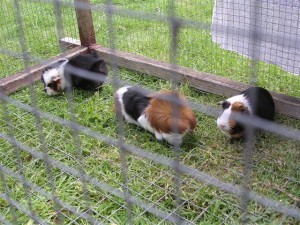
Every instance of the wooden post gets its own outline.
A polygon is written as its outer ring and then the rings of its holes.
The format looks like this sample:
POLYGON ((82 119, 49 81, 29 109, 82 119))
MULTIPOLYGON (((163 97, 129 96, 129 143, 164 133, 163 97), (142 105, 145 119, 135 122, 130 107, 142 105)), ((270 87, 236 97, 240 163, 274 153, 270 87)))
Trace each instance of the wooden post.
POLYGON ((94 28, 93 22, 91 9, 90 0, 74 0, 75 7, 77 20, 78 27, 81 44, 82 46, 89 47, 95 44, 96 42, 94 28))

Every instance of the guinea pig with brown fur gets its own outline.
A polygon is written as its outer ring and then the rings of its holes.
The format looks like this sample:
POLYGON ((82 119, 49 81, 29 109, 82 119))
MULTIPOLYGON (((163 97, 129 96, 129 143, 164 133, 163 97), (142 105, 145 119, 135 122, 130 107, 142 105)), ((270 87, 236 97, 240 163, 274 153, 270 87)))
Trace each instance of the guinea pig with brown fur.
POLYGON ((244 137, 244 131, 245 129, 243 125, 230 118, 232 113, 241 113, 245 115, 253 115, 267 120, 274 121, 275 111, 275 106, 274 101, 270 93, 266 89, 259 87, 250 87, 244 91, 239 94, 219 103, 223 109, 220 115, 217 120, 217 125, 220 130, 227 136, 232 139, 236 139, 244 137))
POLYGON ((169 143, 173 145, 180 145, 186 133, 195 129, 196 125, 196 117, 191 108, 187 106, 185 98, 176 91, 161 91, 150 94, 145 93, 141 88, 130 86, 125 86, 117 90, 115 96, 115 107, 119 110, 126 121, 140 126, 154 134, 157 140, 165 139, 169 143))

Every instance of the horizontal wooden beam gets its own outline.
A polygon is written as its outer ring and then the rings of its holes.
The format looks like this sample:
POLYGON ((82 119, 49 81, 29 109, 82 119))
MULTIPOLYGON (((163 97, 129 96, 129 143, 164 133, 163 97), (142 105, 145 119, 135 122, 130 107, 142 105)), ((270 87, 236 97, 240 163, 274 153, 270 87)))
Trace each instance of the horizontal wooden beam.
POLYGON ((98 46, 94 47, 94 51, 102 58, 109 63, 114 63, 118 66, 143 73, 155 76, 166 80, 171 79, 175 80, 179 82, 187 82, 192 87, 199 89, 199 90, 224 96, 231 96, 240 92, 240 90, 244 90, 248 85, 230 80, 222 77, 193 70, 188 68, 170 64, 149 58, 125 52, 117 51, 112 52, 109 48, 98 46))
MULTIPOLYGON (((100 46, 93 46, 93 50, 108 63, 114 63, 118 66, 155 76, 164 79, 173 79, 180 82, 188 82, 189 86, 193 87, 199 90, 223 96, 230 97, 239 93, 249 87, 251 86, 222 77, 198 71, 184 67, 170 64, 149 58, 125 52, 115 50, 113 51, 108 48, 100 46)), ((298 98, 274 92, 271 92, 275 102, 277 112, 294 118, 300 119, 300 99, 298 98)))
POLYGON ((68 37, 66 37, 59 40, 60 47, 61 46, 65 49, 70 49, 80 46, 81 44, 80 40, 68 37))
POLYGON ((87 48, 85 47, 78 46, 59 55, 51 59, 32 67, 28 68, 21 72, 15 74, 11 76, 4 78, 0 80, 0 92, 3 94, 7 95, 16 91, 24 87, 28 86, 34 82, 40 79, 43 69, 52 64, 64 58, 68 58, 78 54, 83 53, 87 51, 87 48))

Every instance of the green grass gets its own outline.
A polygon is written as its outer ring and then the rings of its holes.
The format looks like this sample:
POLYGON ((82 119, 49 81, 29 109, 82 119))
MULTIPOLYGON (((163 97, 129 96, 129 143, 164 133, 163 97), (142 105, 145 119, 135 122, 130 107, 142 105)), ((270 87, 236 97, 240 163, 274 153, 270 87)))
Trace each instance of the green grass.
MULTIPOLYGON (((252 186, 255 191, 270 198, 294 205, 293 197, 299 196, 298 182, 293 182, 299 180, 299 171, 297 167, 299 159, 299 143, 269 134, 263 134, 255 144, 254 167, 252 186)), ((237 142, 232 144, 217 130, 215 123, 216 119, 197 112, 198 127, 195 133, 187 135, 181 150, 181 162, 195 168, 212 175, 226 182, 241 184, 243 142, 237 142)), ((182 209, 182 215, 189 220, 193 221, 197 224, 219 224, 226 220, 225 224, 238 223, 240 215, 238 198, 183 175, 182 196, 184 202, 182 209), (204 214, 198 219, 199 212, 204 214)), ((161 210, 175 210, 173 171, 169 168, 129 154, 128 159, 128 166, 129 186, 132 194, 149 203, 155 202, 161 210)), ((116 124, 113 109, 113 89, 109 84, 105 84, 102 90, 93 94, 79 91, 75 91, 74 96, 76 118, 79 123, 107 136, 116 138, 116 124)), ((86 173, 106 183, 115 188, 121 188, 122 180, 120 155, 117 148, 106 144, 84 134, 79 135, 83 157, 83 163, 86 173)), ((75 146, 72 130, 44 119, 42 123, 43 127, 42 134, 46 141, 46 150, 50 156, 74 168, 78 168, 77 152, 75 146)), ((101 215, 108 219, 104 222, 113 222, 117 224, 126 224, 127 217, 124 200, 120 199, 90 185, 88 186, 91 208, 96 211, 95 217, 102 221, 101 215)), ((39 151, 43 151, 39 138, 40 130, 36 129, 34 116, 14 107, 9 105, 11 122, 14 128, 14 134, 17 140, 39 151)), ((86 208, 80 181, 58 169, 52 168, 57 197, 83 210, 86 208)), ((173 151, 167 143, 158 143, 153 135, 134 125, 125 124, 125 141, 148 151, 169 157, 173 157, 173 151)), ((66 96, 50 97, 43 92, 42 86, 39 82, 35 87, 38 107, 43 111, 69 120, 68 104, 66 96)), ((44 163, 21 150, 20 154, 24 167, 24 172, 27 179, 51 192, 51 188, 44 163)), ((120 74, 122 79, 156 90, 167 89, 171 86, 170 82, 121 69, 120 74)), ((281 215, 252 202, 249 208, 251 213, 250 219, 253 223, 262 224, 277 223, 284 219, 281 215)), ((51 202, 34 191, 30 196, 33 202, 33 208, 40 217, 51 223, 57 218, 51 202)), ((221 99, 220 97, 190 89, 187 84, 181 84, 180 89, 191 101, 213 105, 221 99)), ((19 168, 13 163, 14 153, 12 146, 5 141, 1 140, 2 164, 17 172, 19 168)), ((8 176, 7 184, 13 198, 25 205, 27 198, 20 182, 8 176)), ((134 205, 133 210, 134 224, 156 224, 162 221, 134 205)), ((31 104, 31 97, 28 87, 10 96, 23 103, 31 104)), ((299 121, 277 115, 277 123, 300 129, 299 121)), ((77 217, 65 210, 61 210, 65 216, 64 223, 67 224, 77 217)), ((7 202, 3 201, 0 213, 11 219, 11 213, 7 209, 7 202)), ((8 132, 5 123, 5 118, 2 113, 0 122, 3 132, 8 132)), ((19 221, 26 221, 27 217, 21 213, 17 212, 19 221)), ((294 224, 294 220, 287 218, 285 223, 294 224)), ((88 221, 77 219, 78 223, 86 224, 88 221)))
MULTIPOLYGON (((300 173, 298 166, 300 157, 300 143, 270 134, 262 134, 255 144, 252 183, 253 190, 275 200, 294 205, 300 195, 299 187, 300 173)), ((214 176, 224 181, 240 185, 242 181, 242 158, 244 146, 242 142, 230 143, 216 127, 215 118, 197 112, 198 125, 195 132, 186 136, 182 146, 180 159, 182 163, 214 176)), ((223 49, 211 42, 210 34, 206 31, 183 28, 180 33, 178 49, 178 63, 184 66, 248 83, 250 60, 223 49)), ((12 123, 13 133, 17 140, 38 151, 46 151, 53 158, 73 168, 80 168, 73 130, 45 119, 41 119, 42 131, 36 127, 36 117, 9 104, 9 117, 12 123), (40 141, 41 134, 47 145, 43 147, 40 141)), ((184 202, 180 212, 185 218, 197 224, 238 224, 241 214, 239 207, 239 198, 184 175, 182 175, 182 197, 184 202)), ((173 171, 166 167, 133 155, 128 155, 128 175, 131 194, 151 204, 155 203, 158 208, 167 212, 175 211, 174 182, 173 171)), ((118 49, 169 62, 169 26, 165 24, 115 16, 116 45, 118 49)), ((51 5, 20 0, 25 29, 28 51, 42 60, 50 58, 59 53, 54 13, 51 5)), ((109 84, 105 84, 102 90, 95 93, 91 93, 74 90, 75 117, 78 123, 109 137, 116 138, 116 123, 113 107, 113 87, 109 84)), ((79 132, 79 137, 85 172, 95 178, 121 190, 122 178, 119 149, 79 132)), ((17 173, 19 169, 15 162, 15 150, 19 152, 26 179, 49 192, 52 188, 44 162, 0 139, 1 164, 17 173)), ((127 218, 124 200, 88 184, 88 197, 94 217, 107 224, 126 224, 127 218)), ((28 196, 20 182, 7 174, 6 184, 12 198, 25 207, 29 198, 36 214, 49 223, 55 224, 57 217, 53 202, 32 189, 28 196)), ((278 67, 260 62, 258 84, 267 88, 295 96, 300 96, 299 77, 289 74, 278 67)), ((81 181, 57 168, 52 168, 53 180, 56 195, 62 200, 85 212, 86 208, 81 181)), ((152 134, 134 125, 125 124, 125 141, 151 152, 168 157, 174 157, 171 147, 166 142, 158 143, 152 134)), ((20 52, 19 39, 11 1, 5 0, 3 6, 4 10, 0 12, 0 46, 5 49, 20 52)), ((41 83, 36 83, 35 88, 37 105, 40 110, 65 119, 70 119, 67 96, 48 97, 43 91, 41 83)), ((213 0, 186 2, 177 1, 176 11, 181 17, 210 23, 212 12, 213 0)), ((251 202, 249 224, 294 224, 298 222, 255 203, 251 202)), ((161 80, 150 76, 121 69, 119 75, 121 79, 155 90, 171 89, 170 81, 161 80)), ((161 14, 168 13, 168 1, 161 0, 151 1, 125 1, 114 1, 117 6, 161 14)), ((197 91, 186 84, 180 84, 180 90, 189 100, 208 105, 215 105, 222 97, 197 91)), ((5 77, 23 69, 23 62, 19 58, 0 55, 1 77, 5 77)), ((98 43, 108 46, 106 18, 102 13, 94 12, 93 16, 98 43)), ((138 207, 133 205, 133 214, 134 224, 169 224, 138 207)), ((64 35, 78 38, 74 12, 71 9, 63 8, 64 35)), ((12 98, 25 104, 32 105, 30 88, 25 88, 11 95, 12 98)), ((86 220, 79 218, 65 209, 61 209, 65 224, 89 224, 86 220)), ((300 122, 278 114, 276 118, 277 123, 300 130, 300 122)), ((12 221, 12 210, 6 201, 0 198, 0 212, 8 221, 12 221)), ((2 107, 0 113, 0 132, 10 134, 2 107)), ((19 224, 26 224, 31 221, 28 216, 15 209, 19 224)), ((0 193, 6 192, 1 180, 0 193)), ((104 1, 92 1, 99 3, 104 1)))

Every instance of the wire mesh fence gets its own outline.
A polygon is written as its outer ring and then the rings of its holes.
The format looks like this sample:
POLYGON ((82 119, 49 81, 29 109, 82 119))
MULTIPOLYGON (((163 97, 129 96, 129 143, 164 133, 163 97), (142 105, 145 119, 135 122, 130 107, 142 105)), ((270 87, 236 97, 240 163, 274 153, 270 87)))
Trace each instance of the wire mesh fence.
MULTIPOLYGON (((110 72, 101 90, 94 93, 78 90, 55 97, 46 96, 41 83, 35 83, 9 96, 1 94, 0 133, 1 157, 0 172, 1 176, 0 219, 3 224, 21 224, 25 223, 52 224, 227 224, 239 223, 260 224, 298 224, 300 219, 299 201, 299 170, 300 124, 298 120, 278 115, 275 123, 262 120, 258 118, 238 117, 234 118, 248 127, 254 126, 264 131, 256 140, 251 133, 246 142, 238 141, 232 144, 219 132, 215 121, 221 110, 216 105, 223 97, 201 92, 189 87, 188 83, 179 84, 175 75, 163 80, 117 67, 117 59, 112 55, 110 72), (182 145, 172 146, 165 142, 158 142, 152 134, 134 125, 124 123, 113 111, 115 90, 122 85, 137 85, 150 92, 165 89, 176 89, 185 94, 197 117, 198 125, 194 133, 186 136, 182 145)), ((214 1, 151 1, 147 2, 131 1, 92 1, 93 5, 87 5, 77 0, 76 8, 92 8, 96 43, 109 47, 112 53, 117 50, 129 52, 168 62, 174 70, 180 65, 258 85, 299 97, 299 77, 285 72, 278 67, 242 57, 235 53, 225 51, 211 41, 210 31, 214 5, 214 1)), ((1 48, 1 61, 4 77, 24 69, 30 74, 29 66, 42 62, 66 50, 58 40, 64 37, 79 38, 73 1, 12 1, 4 0, 1 21, 3 28, 0 32, 1 48)), ((264 36, 259 33, 254 39, 252 49, 254 56, 259 50, 255 44, 258 38, 264 36)), ((219 28, 227 28, 226 32, 244 33, 222 24, 219 28)), ((83 70, 80 76, 93 77, 92 73, 83 70)), ((298 44, 297 39, 293 38, 288 42, 298 44)))

